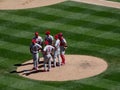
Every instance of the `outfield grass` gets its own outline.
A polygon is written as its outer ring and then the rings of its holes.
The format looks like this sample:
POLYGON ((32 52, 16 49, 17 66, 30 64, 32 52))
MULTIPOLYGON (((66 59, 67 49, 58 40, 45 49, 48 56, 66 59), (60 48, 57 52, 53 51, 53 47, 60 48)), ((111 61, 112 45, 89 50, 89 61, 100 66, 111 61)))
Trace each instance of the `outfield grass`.
POLYGON ((120 0, 107 0, 110 1, 120 2, 120 0))
POLYGON ((120 9, 115 9, 106 7, 102 7, 94 5, 90 5, 76 2, 68 1, 66 2, 55 5, 50 6, 31 9, 7 11, 3 10, 0 11, 0 90, 56 90, 119 90, 120 86, 120 77, 119 79, 120 73, 120 9), (56 82, 38 81, 32 80, 18 76, 18 74, 16 73, 9 73, 12 71, 16 70, 16 66, 13 65, 17 64, 22 63, 32 58, 31 54, 29 52, 29 47, 30 43, 35 31, 38 31, 43 38, 45 33, 46 29, 50 29, 52 34, 53 35, 59 32, 63 32, 65 36, 69 46, 66 52, 66 54, 92 55, 93 56, 99 57, 104 59, 108 62, 109 66, 108 70, 105 72, 97 76, 85 79, 72 81, 60 82, 56 82))

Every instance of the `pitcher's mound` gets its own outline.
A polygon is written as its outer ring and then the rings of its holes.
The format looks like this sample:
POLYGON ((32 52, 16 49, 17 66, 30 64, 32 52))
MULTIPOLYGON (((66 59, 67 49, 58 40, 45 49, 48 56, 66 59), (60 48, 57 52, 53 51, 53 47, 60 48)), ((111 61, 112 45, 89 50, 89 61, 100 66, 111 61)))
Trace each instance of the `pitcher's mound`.
POLYGON ((51 71, 47 72, 43 72, 43 58, 41 58, 41 63, 39 65, 39 69, 38 71, 32 70, 33 66, 32 60, 28 61, 24 63, 19 67, 17 69, 17 73, 18 71, 20 75, 24 77, 36 80, 53 81, 60 81, 75 80, 79 80, 79 79, 91 77, 99 74, 106 70, 108 65, 107 64, 103 59, 91 56, 81 55, 68 55, 64 56, 66 57, 66 64, 60 67, 52 68, 51 67, 51 71))

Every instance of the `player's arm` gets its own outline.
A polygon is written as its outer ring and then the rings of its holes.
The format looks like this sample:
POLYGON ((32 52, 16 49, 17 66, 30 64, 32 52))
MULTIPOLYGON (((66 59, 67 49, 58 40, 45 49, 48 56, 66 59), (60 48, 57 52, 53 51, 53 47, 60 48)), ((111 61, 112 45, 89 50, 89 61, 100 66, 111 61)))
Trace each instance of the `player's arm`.
POLYGON ((64 38, 64 47, 66 50, 68 46, 66 40, 64 38))
POLYGON ((52 35, 51 37, 52 45, 54 45, 54 39, 52 35))
POLYGON ((44 43, 42 38, 41 37, 41 41, 42 51, 44 47, 44 43))
POLYGON ((42 51, 42 46, 38 44, 38 51, 42 51))

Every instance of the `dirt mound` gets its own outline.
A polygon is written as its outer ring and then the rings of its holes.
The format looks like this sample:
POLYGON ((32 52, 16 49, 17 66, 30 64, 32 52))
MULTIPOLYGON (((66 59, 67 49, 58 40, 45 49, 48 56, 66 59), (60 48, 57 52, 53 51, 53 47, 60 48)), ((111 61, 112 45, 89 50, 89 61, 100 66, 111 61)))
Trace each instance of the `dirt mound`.
POLYGON ((52 68, 50 72, 42 72, 43 70, 43 58, 41 58, 41 64, 39 66, 39 70, 37 71, 32 70, 33 67, 32 60, 30 60, 24 63, 19 67, 17 68, 17 72, 19 72, 19 75, 24 77, 36 80, 53 81, 62 81, 75 80, 79 80, 79 79, 91 77, 99 74, 103 72, 107 69, 108 65, 107 64, 103 59, 91 56, 81 55, 66 55, 66 64, 60 67, 52 68))

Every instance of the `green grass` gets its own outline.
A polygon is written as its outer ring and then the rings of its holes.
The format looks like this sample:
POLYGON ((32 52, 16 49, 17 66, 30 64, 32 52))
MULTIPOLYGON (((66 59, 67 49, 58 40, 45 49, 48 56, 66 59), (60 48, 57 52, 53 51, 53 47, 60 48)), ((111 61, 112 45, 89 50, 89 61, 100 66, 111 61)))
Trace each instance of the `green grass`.
POLYGON ((120 2, 120 0, 107 0, 110 1, 120 2))
POLYGON ((80 3, 69 1, 66 2, 50 6, 31 9, 19 10, 11 10, 13 11, 7 10, 0 10, 0 90, 40 90, 38 89, 45 90, 119 90, 120 86, 120 45, 120 9, 116 9, 105 7, 80 3), (50 29, 53 36, 54 35, 62 31, 68 43, 68 48, 65 54, 93 55, 91 56, 94 56, 99 57, 105 59, 107 63, 108 61, 109 67, 106 72, 103 73, 99 75, 89 78, 80 80, 60 82, 56 82, 38 81, 32 80, 18 76, 18 74, 16 73, 9 73, 11 72, 15 70, 16 70, 16 66, 13 65, 17 64, 22 63, 32 58, 31 54, 29 52, 29 47, 30 43, 35 31, 38 31, 43 38, 45 33, 46 29, 50 29))

